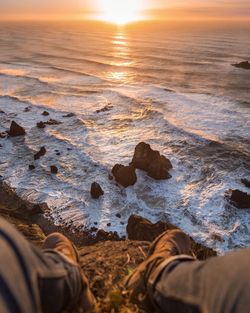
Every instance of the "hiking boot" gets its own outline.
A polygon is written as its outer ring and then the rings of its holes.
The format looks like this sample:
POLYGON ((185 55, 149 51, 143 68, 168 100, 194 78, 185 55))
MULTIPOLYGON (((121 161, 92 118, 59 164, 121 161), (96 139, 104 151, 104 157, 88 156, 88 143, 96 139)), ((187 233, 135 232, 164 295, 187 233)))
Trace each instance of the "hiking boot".
POLYGON ((81 298, 77 304, 77 308, 78 312, 90 312, 95 308, 96 302, 94 297, 90 289, 88 280, 82 271, 79 265, 80 261, 80 258, 76 248, 72 242, 68 238, 63 235, 59 233, 53 233, 46 237, 43 245, 43 249, 51 249, 56 251, 66 259, 70 263, 74 265, 79 267, 79 272, 81 276, 82 284, 82 291, 81 298))
POLYGON ((126 280, 125 284, 126 288, 130 290, 131 300, 142 303, 148 308, 152 308, 152 297, 157 280, 164 269, 171 263, 178 260, 195 260, 191 255, 191 250, 190 237, 178 229, 174 229, 163 233, 153 241, 149 249, 148 256, 134 271, 126 280))

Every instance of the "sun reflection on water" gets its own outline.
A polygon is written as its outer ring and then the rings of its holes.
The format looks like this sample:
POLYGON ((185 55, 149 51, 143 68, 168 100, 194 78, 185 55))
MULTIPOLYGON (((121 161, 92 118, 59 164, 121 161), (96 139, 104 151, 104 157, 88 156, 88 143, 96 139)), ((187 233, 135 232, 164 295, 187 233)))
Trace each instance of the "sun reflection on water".
POLYGON ((134 64, 131 58, 131 53, 126 34, 122 31, 118 31, 113 37, 111 42, 112 46, 112 49, 111 56, 114 60, 110 63, 115 69, 106 73, 106 78, 121 83, 127 83, 131 81, 132 77, 132 73, 125 67, 130 67, 134 64))

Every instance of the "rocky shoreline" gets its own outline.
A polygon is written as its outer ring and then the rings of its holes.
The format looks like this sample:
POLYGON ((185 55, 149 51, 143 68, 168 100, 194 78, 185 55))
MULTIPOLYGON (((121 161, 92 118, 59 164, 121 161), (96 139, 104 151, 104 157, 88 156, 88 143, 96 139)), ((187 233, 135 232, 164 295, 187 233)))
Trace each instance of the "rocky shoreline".
MULTIPOLYGON (((70 224, 57 226, 45 216, 50 214, 50 209, 46 203, 33 203, 20 197, 15 190, 0 180, 0 215, 16 226, 19 231, 30 241, 37 245, 41 246, 45 238, 49 233, 57 231, 62 233, 72 240, 78 249, 81 256, 81 265, 90 281, 91 287, 98 301, 98 307, 97 312, 125 312, 133 312, 138 311, 134 304, 129 303, 127 295, 122 286, 123 279, 129 273, 146 257, 149 245, 157 236, 166 230, 178 227, 167 221, 159 221, 154 224, 140 216, 134 215, 130 216, 127 223, 127 237, 121 237, 115 232, 109 232, 93 227, 89 229, 79 230, 70 224)), ((169 171, 173 167, 170 160, 151 148, 149 144, 142 142, 136 146, 131 163, 127 165, 115 164, 109 178, 124 188, 134 185, 137 181, 136 170, 144 171, 150 177, 156 180, 171 179, 169 171)), ((237 190, 228 190, 224 196, 228 204, 240 209, 248 209, 250 205, 250 194, 237 190)), ((192 245, 192 252, 198 259, 203 260, 216 255, 216 251, 197 242, 190 237, 192 245)), ((21 126, 13 122, 8 132, 2 136, 23 136, 26 132, 21 126)), ((90 191, 92 198, 97 199, 105 194, 98 183, 93 182, 90 191)), ((46 154, 46 148, 42 147, 34 156, 34 161, 46 154)), ((50 171, 56 175, 59 169, 55 166, 51 166, 50 171)), ((242 184, 249 188, 250 184, 248 179, 242 179, 242 184)), ((219 241, 224 239, 214 233, 214 240, 219 241)), ((34 170, 36 166, 30 165, 28 170, 34 170)), ((140 308, 139 312, 147 312, 140 308)))
MULTIPOLYGON (((125 276, 135 268, 138 264, 142 262, 146 255, 151 241, 165 230, 169 229, 178 228, 174 225, 165 221, 160 221, 154 224, 147 220, 139 216, 134 215, 130 216, 127 226, 128 239, 121 238, 115 233, 98 230, 94 234, 92 230, 79 231, 63 226, 57 227, 43 215, 50 210, 46 203, 33 203, 19 197, 13 188, 9 186, 4 182, 0 180, 0 215, 6 219, 18 229, 26 238, 37 246, 41 246, 46 236, 51 232, 58 231, 64 234, 72 240, 77 247, 81 257, 81 266, 89 279, 91 287, 97 299, 98 305, 97 312, 125 312, 134 312, 138 310, 137 306, 129 302, 127 293, 123 289, 122 283, 125 276)), ((216 255, 215 251, 200 244, 192 239, 192 249, 197 258, 202 260, 216 255)), ((142 307, 139 312, 146 312, 142 307)))

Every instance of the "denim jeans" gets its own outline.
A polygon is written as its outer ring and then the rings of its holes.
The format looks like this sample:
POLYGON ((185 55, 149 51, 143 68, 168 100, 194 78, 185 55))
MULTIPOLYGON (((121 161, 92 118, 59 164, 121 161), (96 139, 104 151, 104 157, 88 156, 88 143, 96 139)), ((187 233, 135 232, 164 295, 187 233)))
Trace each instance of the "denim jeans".
POLYGON ((57 313, 66 308, 71 308, 76 304, 80 297, 82 290, 82 282, 79 267, 69 262, 61 255, 53 250, 40 250, 31 244, 12 226, 4 220, 0 218, 0 313, 57 313))
POLYGON ((250 249, 248 248, 226 254, 225 256, 214 257, 204 261, 175 261, 166 266, 159 275, 157 279, 150 288, 152 290, 151 295, 151 300, 155 305, 159 312, 166 313, 246 313, 250 313, 250 249))

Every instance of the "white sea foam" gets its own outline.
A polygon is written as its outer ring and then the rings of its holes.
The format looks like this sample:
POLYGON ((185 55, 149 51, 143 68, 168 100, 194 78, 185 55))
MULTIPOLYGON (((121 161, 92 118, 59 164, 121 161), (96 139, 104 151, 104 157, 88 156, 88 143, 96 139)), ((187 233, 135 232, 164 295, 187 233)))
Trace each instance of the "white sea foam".
MULTIPOLYGON (((28 134, 23 138, 0 139, 0 173, 23 197, 40 202, 46 201, 52 210, 50 216, 57 224, 66 223, 81 228, 95 226, 124 235, 128 217, 132 214, 139 214, 155 222, 161 219, 167 219, 179 226, 199 241, 205 243, 221 252, 250 244, 249 210, 239 210, 226 204, 223 193, 232 187, 250 192, 239 180, 243 177, 250 178, 250 135, 249 91, 247 87, 248 74, 228 65, 229 58, 243 58, 245 42, 238 39, 237 44, 244 42, 241 49, 232 45, 231 39, 226 34, 220 35, 227 40, 222 45, 227 52, 225 56, 216 49, 212 38, 220 38, 219 34, 205 37, 193 36, 195 51, 190 55, 190 43, 185 36, 168 33, 168 38, 161 38, 162 34, 149 34, 142 37, 127 33, 122 34, 126 45, 117 47, 115 40, 119 34, 109 34, 100 39, 96 33, 75 33, 70 48, 62 44, 65 33, 52 31, 44 35, 36 30, 46 44, 42 51, 28 41, 33 37, 16 30, 19 35, 12 40, 20 45, 20 38, 27 40, 27 47, 21 45, 18 59, 14 49, 9 50, 3 45, 0 51, 1 60, 0 67, 0 109, 6 113, 0 113, 0 131, 7 131, 13 119, 25 128, 28 134), (146 141, 169 158, 173 164, 172 179, 165 181, 155 181, 141 171, 137 171, 138 181, 134 186, 124 189, 108 178, 111 169, 115 163, 128 164, 131 160, 134 148, 140 141, 146 141), (93 181, 100 183, 106 194, 97 201, 91 198, 89 190, 93 181), (48 126, 43 130, 36 128, 36 122, 57 119, 63 124, 48 126), (40 160, 34 161, 33 155, 44 145, 48 152, 40 160), (52 175, 49 168, 51 164, 59 167, 59 175, 52 175), (30 163, 37 167, 34 171, 27 170, 30 163), (61 50, 52 45, 53 40, 60 44, 61 50), (46 117, 41 114, 45 109, 51 114, 46 117), (215 234, 222 238, 223 242, 215 240, 215 234), (64 117, 69 113, 75 113, 70 117, 64 117), (115 217, 118 212, 123 218, 115 217), (213 81, 218 76, 218 82, 213 81), (235 53, 242 50, 240 55, 235 53), (105 107, 104 111, 97 111, 105 107)), ((2 42, 9 42, 5 32, 0 32, 2 42)))

